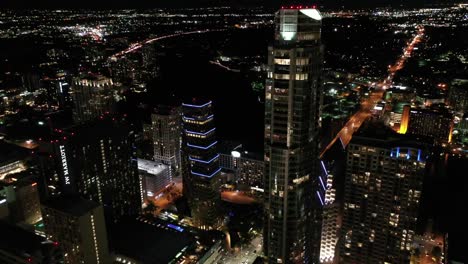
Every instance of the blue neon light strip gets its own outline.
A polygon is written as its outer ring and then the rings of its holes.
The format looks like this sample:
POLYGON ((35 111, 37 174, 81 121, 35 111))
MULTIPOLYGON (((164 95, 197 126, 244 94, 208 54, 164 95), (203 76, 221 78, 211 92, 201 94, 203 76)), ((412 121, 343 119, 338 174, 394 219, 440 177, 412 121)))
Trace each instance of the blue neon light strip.
POLYGON ((205 136, 210 133, 216 130, 216 128, 214 128, 206 132, 202 133, 193 131, 185 130, 186 133, 189 133, 199 135, 203 135, 205 136))
POLYGON ((322 177, 318 176, 320 177, 318 177, 321 183, 323 190, 326 191, 326 187, 322 179, 322 177))
POLYGON ((190 117, 184 116, 183 117, 184 119, 191 120, 195 120, 195 119, 190 117))
POLYGON ((417 158, 418 161, 421 161, 421 149, 418 149, 418 153, 417 158))
POLYGON ((323 199, 322 199, 320 194, 318 190, 316 193, 323 207, 324 205, 323 199))
POLYGON ((320 161, 324 171, 327 176, 328 176, 328 172, 323 161, 322 160, 320 161))
POLYGON ((410 159, 410 149, 406 150, 408 151, 407 154, 407 159, 410 159))
POLYGON ((214 142, 208 146, 204 147, 196 145, 194 145, 187 143, 187 146, 196 148, 200 149, 204 149, 205 150, 210 148, 216 144, 217 144, 217 141, 214 142))
POLYGON ((400 154, 399 156, 400 152, 400 147, 397 147, 396 157, 399 158, 400 154))
POLYGON ((212 101, 210 101, 202 105, 184 104, 186 103, 181 104, 184 106, 197 108, 201 108, 206 106, 212 103, 212 101))
POLYGON ((189 157, 189 160, 203 163, 208 164, 210 163, 219 157, 219 154, 216 155, 216 156, 211 159, 212 160, 206 161, 202 160, 189 157))
POLYGON ((184 231, 184 228, 181 227, 176 225, 171 224, 167 224, 167 227, 171 228, 177 231, 182 232, 184 231))
POLYGON ((343 142, 341 138, 342 137, 339 137, 340 141, 341 144, 343 149, 346 149, 346 147, 343 142))
POLYGON ((200 173, 199 173, 192 171, 190 172, 193 174, 198 176, 211 178, 212 177, 220 171, 221 171, 221 168, 218 168, 218 169, 211 174, 212 175, 208 175, 200 173))

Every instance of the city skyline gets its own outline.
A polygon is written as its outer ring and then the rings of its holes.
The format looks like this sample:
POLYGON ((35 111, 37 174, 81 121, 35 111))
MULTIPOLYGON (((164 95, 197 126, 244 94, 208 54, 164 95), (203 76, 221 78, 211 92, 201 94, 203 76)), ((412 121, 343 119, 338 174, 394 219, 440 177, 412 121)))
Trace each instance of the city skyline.
POLYGON ((468 188, 464 174, 468 169, 468 16, 468 4, 436 1, 321 1, 305 4, 297 1, 197 0, 187 3, 183 1, 68 1, 47 0, 30 5, 1 1, 0 6, 14 5, 18 8, 0 8, 0 228, 7 236, 0 236, 0 263, 170 264, 451 264, 468 263, 463 230, 467 223, 456 213, 466 205, 464 197, 468 188))
MULTIPOLYGON (((173 8, 188 7, 199 7, 222 6, 240 7, 251 6, 264 6, 274 8, 283 5, 305 4, 304 1, 290 0, 275 0, 273 1, 259 0, 197 0, 188 2, 184 0, 171 1, 161 0, 154 3, 149 3, 144 0, 129 1, 121 0, 117 1, 105 0, 94 2, 89 0, 79 1, 70 1, 66 2, 57 0, 45 0, 40 3, 32 3, 32 7, 37 8, 88 8, 92 9, 97 8, 103 9, 124 8, 148 8, 169 7, 173 8)), ((363 0, 358 0, 350 2, 342 0, 318 0, 310 3, 327 8, 334 8, 343 6, 347 8, 364 7, 370 8, 375 7, 383 7, 387 6, 398 7, 420 7, 426 5, 448 5, 458 2, 454 0, 402 0, 377 0, 373 1, 363 0)), ((5 0, 0 5, 0 7, 16 8, 21 9, 31 8, 31 3, 25 0, 5 0)))

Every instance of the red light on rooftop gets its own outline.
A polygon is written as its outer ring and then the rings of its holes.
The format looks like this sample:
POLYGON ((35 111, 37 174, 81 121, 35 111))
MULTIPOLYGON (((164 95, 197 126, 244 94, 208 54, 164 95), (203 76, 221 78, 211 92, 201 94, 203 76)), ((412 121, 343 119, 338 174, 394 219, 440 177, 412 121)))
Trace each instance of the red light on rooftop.
POLYGON ((66 138, 68 137, 63 137, 64 140, 68 139, 66 138))
POLYGON ((32 258, 28 257, 30 258, 27 258, 27 260, 30 264, 32 262, 32 258))
POLYGON ((58 246, 60 244, 57 242, 53 242, 54 247, 55 246, 58 246))

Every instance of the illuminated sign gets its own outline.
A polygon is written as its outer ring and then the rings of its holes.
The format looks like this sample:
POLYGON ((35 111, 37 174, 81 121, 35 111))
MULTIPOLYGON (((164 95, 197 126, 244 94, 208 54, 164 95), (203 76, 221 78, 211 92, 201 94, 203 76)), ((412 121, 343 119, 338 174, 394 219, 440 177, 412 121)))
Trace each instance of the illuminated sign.
POLYGON ((70 178, 69 174, 67 161, 66 158, 65 147, 62 145, 59 146, 61 158, 63 169, 63 173, 65 177, 65 183, 66 185, 70 185, 70 178))

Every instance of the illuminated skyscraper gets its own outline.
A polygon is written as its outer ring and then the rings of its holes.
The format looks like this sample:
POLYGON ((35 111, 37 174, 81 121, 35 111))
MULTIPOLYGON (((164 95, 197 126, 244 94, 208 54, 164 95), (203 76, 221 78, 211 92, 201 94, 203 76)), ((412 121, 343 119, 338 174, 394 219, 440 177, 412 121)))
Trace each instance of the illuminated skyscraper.
POLYGON ((381 125, 364 124, 361 128, 353 137, 348 147, 344 199, 344 209, 340 239, 340 263, 409 263, 410 251, 415 233, 419 205, 421 197, 426 164, 426 158, 428 154, 427 145, 419 141, 412 140, 411 136, 397 134, 391 129, 381 125))
POLYGON ((220 207, 219 177, 221 169, 219 166, 219 155, 217 151, 217 144, 212 109, 212 101, 194 99, 192 102, 182 104, 183 108, 184 140, 184 155, 188 157, 187 170, 187 175, 184 176, 184 187, 189 188, 190 197, 188 197, 194 223, 202 229, 212 229, 220 226, 219 205, 220 207))
POLYGON ((181 153, 180 155, 181 147, 181 115, 180 108, 160 105, 155 109, 155 113, 152 116, 152 125, 154 148, 154 157, 155 161, 170 166, 170 179, 180 176, 181 164, 181 153))
POLYGON ((268 77, 266 81, 265 118, 265 204, 264 251, 270 263, 315 263, 319 262, 321 203, 317 193, 319 179, 318 158, 321 94, 320 76, 323 58, 323 50, 321 44, 321 15, 318 9, 298 6, 280 9, 276 14, 275 21, 276 27, 274 44, 268 48, 268 77))
POLYGON ((125 215, 138 215, 141 211, 142 200, 141 191, 142 187, 138 172, 135 144, 135 134, 131 126, 123 119, 106 116, 102 118, 64 130, 56 130, 54 137, 49 141, 43 140, 41 146, 44 152, 50 153, 50 163, 54 163, 60 185, 55 187, 65 194, 79 194, 84 198, 98 202, 103 205, 107 220, 114 221, 125 215))
POLYGON ((99 75, 97 76, 90 76, 86 78, 76 78, 72 81, 71 92, 74 106, 73 111, 73 118, 75 122, 79 123, 94 119, 107 112, 113 112, 114 105, 118 98, 118 89, 111 79, 99 75))
POLYGON ((60 248, 64 251, 64 263, 68 264, 83 263, 105 264, 110 263, 107 234, 102 206, 95 202, 73 197, 56 197, 42 205, 43 207, 45 232, 48 239, 55 241, 60 248))

